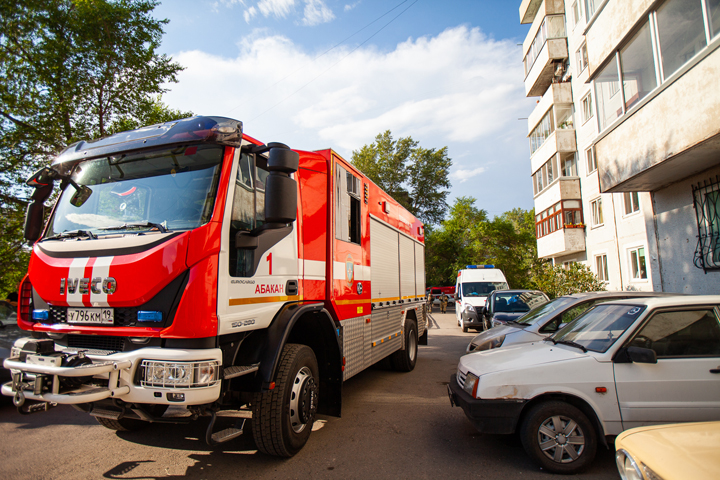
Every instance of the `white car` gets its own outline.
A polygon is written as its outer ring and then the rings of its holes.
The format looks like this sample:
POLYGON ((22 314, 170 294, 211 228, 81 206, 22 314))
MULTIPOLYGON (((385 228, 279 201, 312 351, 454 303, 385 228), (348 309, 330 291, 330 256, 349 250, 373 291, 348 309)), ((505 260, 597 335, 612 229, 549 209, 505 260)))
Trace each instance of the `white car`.
POLYGON ((608 447, 606 438, 633 427, 655 424, 720 420, 720 296, 665 296, 612 301, 597 305, 545 340, 473 353, 461 357, 456 375, 452 376, 448 388, 451 404, 462 407, 466 415, 480 432, 499 434, 519 433, 526 452, 548 472, 573 473, 587 466, 594 458, 598 443, 608 447))

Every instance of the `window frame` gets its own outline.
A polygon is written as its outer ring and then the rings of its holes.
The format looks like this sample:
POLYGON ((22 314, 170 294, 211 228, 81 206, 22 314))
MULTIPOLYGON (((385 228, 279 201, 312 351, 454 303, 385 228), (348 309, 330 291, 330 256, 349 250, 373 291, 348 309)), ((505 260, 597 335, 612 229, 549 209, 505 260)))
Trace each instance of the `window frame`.
POLYGON ((646 282, 649 280, 648 269, 647 254, 646 256, 647 248, 644 244, 627 248, 630 278, 630 282, 646 282), (640 257, 639 253, 641 249, 643 252, 642 257, 644 260, 645 271, 644 269, 645 277, 640 277, 636 276, 636 272, 639 273, 643 271, 640 264, 640 257), (636 253, 638 262, 637 265, 633 260, 633 253, 636 253))
POLYGON ((586 165, 588 169, 587 176, 597 171, 597 163, 595 155, 594 146, 591 146, 585 150, 586 165))
POLYGON ((594 255, 596 271, 596 275, 600 281, 609 282, 609 273, 607 261, 608 258, 607 253, 601 253, 594 255), (602 276, 601 273, 601 266, 598 262, 602 263, 602 276))
POLYGON ((628 217, 637 214, 641 211, 640 201, 638 192, 623 192, 623 200, 624 212, 623 216, 628 217), (628 199, 630 199, 630 211, 628 211, 628 199))
POLYGON ((576 62, 578 65, 578 74, 579 74, 586 70, 588 66, 588 61, 587 46, 586 42, 583 42, 576 52, 576 62))
POLYGON ((583 124, 587 123, 591 119, 593 118, 594 114, 594 107, 593 103, 592 92, 588 92, 585 96, 582 97, 581 101, 583 116, 583 124))
POLYGON ((602 197, 597 197, 590 201, 590 208, 592 223, 592 228, 596 228, 604 226, 604 217, 602 209, 602 197))

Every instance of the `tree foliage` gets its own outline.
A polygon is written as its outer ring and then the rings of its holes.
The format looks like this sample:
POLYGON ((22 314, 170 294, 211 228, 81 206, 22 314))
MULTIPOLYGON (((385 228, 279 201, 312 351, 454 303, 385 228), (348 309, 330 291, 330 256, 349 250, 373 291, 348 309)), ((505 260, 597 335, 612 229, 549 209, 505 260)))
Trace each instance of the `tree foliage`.
POLYGON ((574 293, 594 291, 602 291, 606 290, 606 283, 599 280, 595 274, 585 265, 576 262, 572 262, 567 269, 560 265, 553 266, 549 263, 544 263, 534 270, 532 281, 533 287, 546 293, 551 299, 556 297, 574 293))
POLYGON ((449 173, 452 161, 447 155, 447 147, 443 147, 438 150, 421 148, 410 136, 394 140, 389 130, 377 135, 374 143, 367 145, 352 153, 352 163, 374 182, 425 224, 431 225, 441 223, 447 210, 447 198, 450 186, 449 173))
POLYGON ((451 208, 448 216, 439 227, 426 231, 426 281, 428 285, 453 285, 458 271, 467 265, 484 264, 491 264, 502 270, 512 288, 532 288, 531 274, 539 265, 536 247, 534 213, 517 208, 492 219, 488 219, 487 212, 474 206, 476 200, 471 197, 459 197, 451 208))
POLYGON ((22 218, 29 190, 23 186, 25 178, 39 166, 45 165, 66 146, 81 139, 94 139, 128 128, 189 115, 168 109, 158 100, 164 91, 163 84, 176 81, 176 75, 183 67, 157 52, 166 20, 152 19, 151 12, 159 2, 152 0, 35 0, 31 2, 0 0, 0 99, 0 214, 5 219, 0 240, 0 296, 13 289, 26 265, 28 254, 22 240, 22 218))

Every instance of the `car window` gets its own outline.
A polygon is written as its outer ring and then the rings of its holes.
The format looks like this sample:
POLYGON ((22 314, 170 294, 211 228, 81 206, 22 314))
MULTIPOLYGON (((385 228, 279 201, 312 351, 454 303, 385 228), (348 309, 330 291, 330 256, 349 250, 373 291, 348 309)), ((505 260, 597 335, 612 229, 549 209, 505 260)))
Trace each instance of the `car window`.
POLYGON ((642 328, 634 337, 628 346, 647 348, 654 350, 658 358, 673 357, 720 356, 720 325, 713 309, 702 309, 700 310, 681 310, 656 313, 642 328))
POLYGON ((602 298, 589 300, 580 303, 567 310, 547 324, 540 330, 543 333, 552 333, 562 328, 586 311, 597 304, 600 303, 618 299, 620 297, 604 297, 602 298))
POLYGON ((561 309, 575 301, 575 298, 564 297, 560 297, 533 309, 521 318, 517 320, 518 323, 526 325, 532 325, 539 321, 542 321, 554 312, 561 309))

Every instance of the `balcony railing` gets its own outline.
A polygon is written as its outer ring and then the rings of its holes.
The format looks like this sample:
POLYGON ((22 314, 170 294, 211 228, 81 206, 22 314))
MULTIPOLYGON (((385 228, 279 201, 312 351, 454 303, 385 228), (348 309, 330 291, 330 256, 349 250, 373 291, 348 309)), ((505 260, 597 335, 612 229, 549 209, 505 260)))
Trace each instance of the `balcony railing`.
POLYGON ((529 49, 524 58, 525 74, 527 76, 534 63, 548 39, 566 38, 565 19, 565 15, 550 15, 545 17, 529 49))

